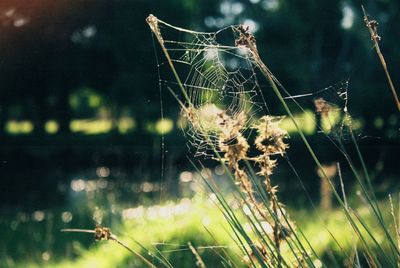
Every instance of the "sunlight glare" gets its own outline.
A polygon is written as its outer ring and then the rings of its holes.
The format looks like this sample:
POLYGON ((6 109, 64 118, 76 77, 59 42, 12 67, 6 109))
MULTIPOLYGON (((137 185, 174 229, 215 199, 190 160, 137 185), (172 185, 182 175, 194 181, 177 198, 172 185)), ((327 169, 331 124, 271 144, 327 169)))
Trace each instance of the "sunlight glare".
POLYGON ((61 218, 64 223, 68 223, 72 221, 73 217, 71 212, 67 211, 64 211, 61 216, 61 218))
POLYGON ((346 29, 347 30, 352 28, 354 21, 354 12, 352 8, 348 5, 344 5, 342 9, 343 18, 342 19, 341 24, 342 28, 346 29))
POLYGON ((80 179, 75 179, 77 180, 72 180, 70 186, 73 191, 78 192, 85 190, 86 186, 86 184, 84 180, 80 179))

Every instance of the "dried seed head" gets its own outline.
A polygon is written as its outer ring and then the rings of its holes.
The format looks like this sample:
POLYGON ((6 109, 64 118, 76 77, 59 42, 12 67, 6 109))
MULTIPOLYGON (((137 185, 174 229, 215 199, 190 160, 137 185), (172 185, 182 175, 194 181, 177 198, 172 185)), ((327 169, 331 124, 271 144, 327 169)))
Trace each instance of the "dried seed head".
POLYGON ((264 116, 260 119, 260 123, 256 127, 258 134, 255 140, 255 144, 257 149, 268 155, 277 154, 283 154, 288 147, 284 140, 287 136, 287 132, 279 127, 281 120, 276 120, 276 117, 268 116, 264 116))
POLYGON ((227 136, 221 135, 219 142, 219 148, 224 154, 225 152, 224 157, 230 166, 234 166, 237 162, 245 158, 247 154, 249 147, 247 140, 243 137, 241 133, 236 133, 236 136, 227 136))
POLYGON ((151 29, 156 36, 160 42, 163 42, 162 36, 160 32, 158 24, 158 20, 154 15, 150 14, 146 19, 146 21, 149 25, 151 29))
POLYGON ((248 48, 252 47, 253 46, 255 47, 256 40, 254 36, 249 32, 249 26, 240 25, 240 26, 235 29, 239 32, 239 38, 235 40, 235 45, 238 46, 244 46, 248 48))
POLYGON ((103 240, 109 240, 111 237, 112 236, 110 228, 99 226, 101 225, 96 225, 94 232, 95 238, 96 241, 103 240))
POLYGON ((226 113, 222 112, 218 114, 217 123, 219 126, 221 131, 219 139, 219 148, 221 152, 225 153, 224 158, 228 163, 232 167, 236 165, 238 161, 242 160, 246 157, 249 146, 247 141, 241 133, 245 123, 245 117, 243 113, 240 114, 234 119, 229 116, 226 113))
POLYGON ((370 20, 366 15, 364 18, 364 21, 366 25, 370 30, 371 34, 371 40, 374 41, 380 41, 381 39, 381 38, 378 34, 378 27, 379 23, 375 20, 370 20))
POLYGON ((277 161, 270 158, 270 156, 266 154, 264 154, 260 156, 255 160, 260 164, 260 170, 257 174, 264 177, 268 177, 272 175, 273 172, 272 172, 274 168, 275 168, 277 164, 276 163, 277 161))

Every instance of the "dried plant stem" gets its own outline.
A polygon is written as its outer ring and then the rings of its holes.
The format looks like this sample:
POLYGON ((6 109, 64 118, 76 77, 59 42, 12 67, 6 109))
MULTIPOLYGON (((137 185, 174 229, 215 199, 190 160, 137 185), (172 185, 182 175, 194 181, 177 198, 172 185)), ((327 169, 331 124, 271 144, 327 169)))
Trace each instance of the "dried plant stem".
MULTIPOLYGON (((146 19, 146 21, 149 25, 152 31, 160 44, 164 54, 165 55, 169 65, 170 66, 174 76, 177 81, 183 95, 186 100, 190 100, 190 99, 177 72, 166 48, 164 45, 164 40, 161 34, 160 33, 158 26, 158 20, 155 16, 151 15, 149 15, 146 19)), ((192 106, 190 102, 189 103, 190 107, 192 106)))
MULTIPOLYGON (((273 228, 273 235, 276 248, 279 253, 280 251, 280 240, 281 242, 279 231, 279 225, 278 209, 279 205, 277 197, 273 188, 270 181, 269 177, 266 177, 265 181, 267 192, 269 193, 270 197, 270 201, 272 205, 272 210, 277 220, 274 221, 273 228)), ((280 267, 281 259, 281 254, 279 254, 278 264, 280 267)))
POLYGON ((193 254, 196 258, 196 265, 200 268, 206 268, 206 266, 204 262, 196 249, 191 243, 192 242, 188 242, 188 246, 193 254))
MULTIPOLYGON (((274 219, 272 225, 271 223, 273 230, 273 238, 277 252, 279 253, 278 256, 278 261, 277 266, 281 268, 282 257, 280 253, 281 251, 281 240, 280 229, 279 222, 280 224, 279 215, 279 211, 280 211, 278 199, 276 195, 276 189, 272 186, 270 178, 268 174, 261 173, 259 174, 264 176, 264 182, 270 203, 271 203, 271 208, 272 212, 274 215, 274 219)), ((272 169, 267 164, 269 161, 267 160, 259 163, 262 165, 261 169, 264 170, 268 170, 272 169)), ((262 155, 267 158, 269 158, 266 154, 262 155)))
POLYGON ((387 64, 379 46, 379 42, 381 38, 378 34, 377 31, 377 27, 378 23, 374 20, 369 19, 363 6, 361 6, 363 11, 364 17, 364 21, 369 31, 371 36, 371 40, 373 41, 376 52, 379 58, 385 73, 390 88, 398 110, 400 113, 400 101, 393 83, 388 69, 387 64))
POLYGON ((259 214, 265 221, 270 222, 270 220, 265 212, 262 208, 262 206, 257 200, 254 195, 251 183, 249 180, 242 177, 236 177, 235 175, 235 178, 239 179, 239 182, 242 187, 243 191, 247 194, 249 203, 252 204, 259 214))
MULTIPOLYGON (((273 230, 273 241, 275 244, 275 249, 277 253, 277 260, 276 267, 282 267, 282 263, 281 246, 280 248, 281 241, 279 221, 278 212, 279 208, 279 204, 274 190, 270 182, 269 177, 266 177, 264 182, 266 185, 267 193, 268 193, 271 204, 272 213, 274 214, 273 220, 266 214, 261 203, 257 201, 256 197, 254 196, 254 192, 252 183, 247 176, 246 172, 240 168, 237 162, 233 165, 229 164, 232 169, 236 179, 240 185, 242 190, 247 196, 247 202, 253 206, 261 217, 272 226, 273 230)), ((261 247, 260 252, 266 252, 262 245, 259 246, 261 247)), ((253 158, 248 160, 254 160, 253 158)))
POLYGON ((242 190, 247 194, 249 203, 253 205, 256 209, 257 211, 264 220, 269 221, 268 217, 265 212, 261 209, 261 205, 260 204, 256 199, 253 192, 254 192, 252 185, 252 184, 244 170, 240 169, 237 163, 233 169, 233 172, 240 185, 242 190))

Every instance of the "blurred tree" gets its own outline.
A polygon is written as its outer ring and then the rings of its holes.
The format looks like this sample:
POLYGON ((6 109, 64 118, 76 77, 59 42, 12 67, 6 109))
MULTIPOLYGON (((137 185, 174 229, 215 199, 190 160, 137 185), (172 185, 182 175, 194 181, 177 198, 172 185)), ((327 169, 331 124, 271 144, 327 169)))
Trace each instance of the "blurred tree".
MULTIPOLYGON (((350 77, 350 105, 359 107, 357 116, 363 117, 369 132, 374 130, 374 119, 377 115, 388 119, 395 110, 389 105, 379 105, 374 97, 377 91, 382 92, 382 103, 390 103, 391 99, 382 70, 372 50, 372 45, 369 41, 368 32, 363 24, 358 2, 353 0, 339 1, 330 0, 326 1, 242 0, 189 0, 156 1, 134 0, 102 0, 60 1, 42 0, 30 2, 5 0, 0 3, 0 70, 1 126, 11 116, 8 111, 12 105, 25 106, 25 117, 35 121, 35 131, 41 132, 46 119, 57 119, 62 133, 68 132, 72 114, 68 101, 71 93, 86 86, 103 95, 114 119, 118 119, 122 110, 129 111, 139 122, 139 130, 143 130, 145 121, 159 117, 159 97, 156 68, 150 32, 144 20, 150 12, 173 24, 194 29, 212 31, 231 24, 246 23, 255 26, 258 47, 263 58, 277 76, 292 93, 299 94, 323 88, 336 82, 350 77)), ((380 1, 367 6, 381 23, 379 30, 383 38, 382 45, 390 66, 399 66, 397 42, 399 33, 391 26, 399 23, 399 4, 395 1, 380 1)), ((280 106, 273 100, 268 104, 276 110, 280 106)), ((165 106, 173 105, 173 98, 166 98, 165 106)), ((171 110, 171 114, 166 116, 176 116, 176 110, 171 110)), ((395 77, 395 85, 400 81, 395 77)))
POLYGON ((71 42, 71 34, 88 19, 83 1, 72 6, 69 1, 55 1, 42 0, 28 3, 24 1, 2 1, 0 8, 2 24, 0 28, 1 42, 0 46, 1 56, 3 63, 0 68, 0 74, 2 102, 3 109, 6 110, 9 103, 31 104, 25 109, 26 117, 32 119, 35 125, 35 132, 41 133, 46 119, 55 117, 60 121, 61 131, 68 131, 70 116, 68 101, 69 90, 80 83, 77 68, 77 60, 79 55, 71 42), (56 106, 56 110, 50 108, 56 106))

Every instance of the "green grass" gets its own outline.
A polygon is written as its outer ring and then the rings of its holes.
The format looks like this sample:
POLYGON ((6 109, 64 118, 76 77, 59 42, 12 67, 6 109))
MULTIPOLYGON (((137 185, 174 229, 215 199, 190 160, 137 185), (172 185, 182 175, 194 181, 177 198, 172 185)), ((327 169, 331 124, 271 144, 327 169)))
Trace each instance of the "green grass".
MULTIPOLYGON (((184 199, 176 203, 169 202, 159 206, 139 207, 122 210, 121 215, 122 220, 117 220, 110 226, 119 239, 141 254, 158 267, 166 267, 155 257, 158 251, 175 267, 192 267, 197 262, 187 245, 189 241, 197 248, 207 267, 223 267, 221 263, 230 259, 239 267, 244 266, 241 258, 243 254, 230 237, 232 233, 221 213, 209 198, 196 197, 192 200, 184 199), (138 243, 143 246, 148 250, 143 249, 138 243)), ((54 222, 52 227, 47 221, 41 224, 33 223, 23 226, 24 230, 30 233, 29 237, 22 235, 16 238, 31 244, 31 248, 25 248, 26 255, 21 254, 18 259, 12 260, 8 257, 0 257, 0 267, 145 267, 144 263, 136 256, 112 241, 106 241, 94 242, 92 234, 78 233, 62 233, 58 231, 64 227, 93 228, 93 226, 71 224, 67 226, 54 222), (53 256, 51 245, 46 242, 45 235, 34 244, 33 237, 54 231, 53 247, 64 247, 64 256, 53 256), (89 249, 77 241, 90 241, 89 249), (30 256, 36 252, 42 259, 30 256), (51 258, 46 261, 47 253, 51 258)), ((333 256, 337 262, 344 262, 347 256, 352 254, 355 239, 352 230, 341 211, 337 209, 329 213, 311 216, 309 211, 305 210, 297 211, 291 210, 290 213, 303 232, 325 264, 333 263, 333 256)), ((373 229, 374 225, 368 210, 360 207, 359 211, 373 229)), ((245 218, 241 219, 244 226, 248 226, 245 218)), ((358 251, 363 251, 361 246, 358 242, 358 251)), ((320 261, 315 259, 314 262, 317 266, 320 261)), ((384 246, 383 233, 381 242, 384 246)))
MULTIPOLYGON (((127 209, 122 211, 122 215, 125 219, 111 227, 113 232, 125 243, 133 249, 142 253, 146 258, 157 263, 156 259, 143 250, 135 241, 143 245, 151 251, 155 252, 155 243, 166 243, 157 247, 173 263, 175 267, 191 267, 196 261, 194 255, 186 248, 189 241, 195 246, 233 245, 233 241, 231 241, 223 229, 227 227, 223 219, 210 200, 206 201, 191 201, 186 198, 177 203, 167 203, 162 206, 141 207, 134 209, 127 209), (205 226, 211 230, 214 236, 210 236, 205 226)), ((95 243, 93 238, 93 244, 87 251, 76 242, 72 242, 72 255, 77 258, 67 257, 63 260, 53 261, 13 261, 3 258, 0 266, 31 267, 122 267, 129 265, 142 268, 143 263, 128 251, 112 241, 103 241, 95 243)), ((220 262, 221 249, 202 249, 198 251, 209 264, 220 262)), ((92 238, 92 234, 78 233, 63 233, 59 232, 54 239, 60 239, 65 241, 65 235, 75 240, 92 238)), ((93 226, 70 226, 80 228, 93 228, 93 226)), ((45 231, 38 228, 32 232, 41 232, 45 231)), ((229 252, 235 252, 234 248, 229 248, 229 252)))

